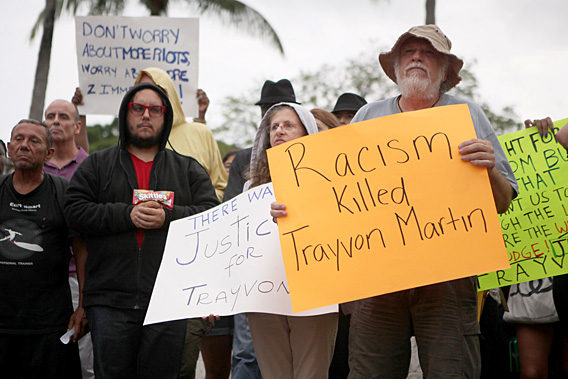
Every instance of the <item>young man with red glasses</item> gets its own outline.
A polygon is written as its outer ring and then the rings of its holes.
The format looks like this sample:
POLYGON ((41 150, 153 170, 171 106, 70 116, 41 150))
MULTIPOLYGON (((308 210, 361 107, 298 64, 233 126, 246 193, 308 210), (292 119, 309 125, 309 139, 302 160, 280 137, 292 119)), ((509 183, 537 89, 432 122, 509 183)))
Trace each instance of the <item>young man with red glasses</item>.
POLYGON ((167 96, 154 84, 143 83, 133 87, 124 97, 119 112, 119 145, 94 153, 85 160, 73 176, 65 201, 65 214, 72 227, 82 234, 86 243, 88 254, 83 300, 93 338, 95 373, 97 377, 135 377, 178 378, 185 336, 186 320, 175 321, 143 326, 143 322, 165 246, 169 222, 209 209, 219 203, 208 175, 196 160, 164 148, 172 127, 173 111, 167 96), (137 190, 151 190, 161 193, 137 198, 137 190), (137 200, 161 198, 168 195, 172 202, 144 201, 137 200))

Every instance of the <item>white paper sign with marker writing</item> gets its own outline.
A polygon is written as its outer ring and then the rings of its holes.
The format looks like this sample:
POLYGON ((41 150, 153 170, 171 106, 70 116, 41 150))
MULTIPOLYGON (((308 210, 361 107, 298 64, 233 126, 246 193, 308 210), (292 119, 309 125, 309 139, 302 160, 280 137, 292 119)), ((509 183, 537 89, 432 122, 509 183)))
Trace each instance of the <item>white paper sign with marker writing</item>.
POLYGON ((101 16, 76 16, 75 21, 79 81, 85 104, 81 108, 81 112, 87 114, 104 114, 117 115, 120 103, 124 95, 134 84, 136 78, 141 70, 152 67, 161 68, 170 75, 178 93, 185 115, 197 117, 197 104, 195 98, 198 74, 199 18, 140 17, 136 18, 101 16))
POLYGON ((166 246, 146 317, 145 324, 210 315, 230 315, 239 313, 256 312, 290 315, 305 316, 337 312, 337 305, 320 308, 299 313, 293 313, 280 247, 277 227, 269 213, 270 203, 274 201, 272 183, 252 189, 206 212, 175 221, 170 224, 166 246))

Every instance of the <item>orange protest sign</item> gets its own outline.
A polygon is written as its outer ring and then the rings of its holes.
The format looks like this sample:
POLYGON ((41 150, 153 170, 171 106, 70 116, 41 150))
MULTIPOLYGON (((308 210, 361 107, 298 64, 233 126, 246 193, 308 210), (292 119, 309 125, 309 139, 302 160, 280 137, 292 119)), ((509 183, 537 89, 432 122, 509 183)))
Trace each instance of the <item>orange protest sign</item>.
POLYGON ((288 215, 278 219, 281 246, 294 312, 474 275, 509 267, 508 261, 486 169, 461 161, 457 144, 476 137, 467 105, 454 105, 388 116, 337 128, 292 141, 268 150, 269 164, 277 201, 286 204, 288 215))

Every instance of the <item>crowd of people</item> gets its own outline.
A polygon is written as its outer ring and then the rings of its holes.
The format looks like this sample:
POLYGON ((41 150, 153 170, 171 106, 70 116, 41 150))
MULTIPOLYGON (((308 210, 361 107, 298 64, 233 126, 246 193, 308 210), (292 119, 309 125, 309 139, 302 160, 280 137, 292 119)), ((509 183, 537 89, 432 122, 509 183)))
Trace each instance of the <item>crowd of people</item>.
MULTIPOLYGON (((451 42, 436 25, 421 25, 402 34, 390 50, 379 55, 380 66, 401 91, 399 96, 370 103, 355 93, 342 93, 331 111, 318 108, 308 110, 298 102, 290 80, 266 81, 261 90, 259 127, 252 147, 232 150, 223 157, 204 118, 210 101, 204 91, 197 90, 198 117, 188 123, 171 77, 158 67, 142 70, 120 104, 118 117, 119 139, 117 146, 89 154, 85 120, 78 110, 84 99, 78 90, 71 101, 57 100, 47 106, 44 121, 22 119, 12 130, 8 145, 0 144, 0 338, 0 366, 4 378, 194 378, 200 350, 208 379, 338 378, 407 378, 411 356, 411 337, 415 337, 421 369, 425 378, 527 378, 568 377, 567 311, 563 296, 568 290, 568 278, 547 279, 559 312, 542 322, 509 320, 510 328, 503 321, 507 295, 495 289, 488 297, 478 295, 474 276, 340 304, 339 312, 313 316, 288 316, 260 312, 220 317, 215 316, 142 325, 166 243, 168 226, 172 221, 203 212, 252 188, 272 181, 266 150, 289 141, 348 124, 394 114, 454 104, 468 104, 477 138, 460 142, 459 153, 464 162, 487 170, 497 212, 504 214, 519 191, 515 177, 488 118, 477 104, 446 93, 459 84, 463 61, 451 52, 451 42), (514 367, 509 345, 516 331, 519 367, 514 367), (141 201, 144 191, 157 191, 159 200, 141 201), (59 339, 69 331, 71 343, 59 339), (555 345, 562 353, 553 355, 555 345)), ((568 128, 554 130, 550 117, 526 122, 527 127, 536 126, 543 136, 554 132, 558 141, 568 149, 568 128)), ((274 202, 268 210, 275 223, 287 215, 286 204, 274 202)), ((511 299, 523 291, 518 285, 509 292, 511 299)))

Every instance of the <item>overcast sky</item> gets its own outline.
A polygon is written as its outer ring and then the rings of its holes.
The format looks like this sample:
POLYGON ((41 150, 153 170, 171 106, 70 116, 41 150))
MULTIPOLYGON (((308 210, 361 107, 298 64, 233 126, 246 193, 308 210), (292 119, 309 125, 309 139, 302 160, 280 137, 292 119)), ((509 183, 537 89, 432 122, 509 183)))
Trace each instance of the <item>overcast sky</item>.
MULTIPOLYGON (((243 0, 267 18, 281 38, 286 54, 285 59, 267 43, 251 37, 210 17, 200 19, 200 41, 199 86, 207 91, 212 102, 207 116, 211 124, 221 120, 219 104, 226 95, 236 95, 261 84, 266 79, 294 78, 302 70, 314 70, 326 63, 334 64, 355 57, 366 51, 378 55, 382 47, 393 45, 398 36, 414 25, 423 24, 425 17, 424 0, 243 0)), ((467 62, 476 61, 473 70, 479 81, 481 96, 498 110, 507 105, 512 105, 520 119, 549 116, 556 120, 568 117, 568 109, 562 96, 567 77, 557 67, 564 67, 568 59, 565 18, 568 13, 568 0, 479 0, 473 1, 437 0, 436 22, 453 43, 453 52, 467 62)), ((44 0, 27 0, 23 2, 10 1, 3 4, 5 18, 1 26, 4 51, 0 66, 4 74, 0 101, 8 116, 0 127, 0 138, 7 140, 11 129, 18 119, 28 117, 40 38, 29 44, 29 33, 37 16, 44 6, 44 0)), ((70 99, 78 82, 74 28, 74 18, 64 15, 56 24, 46 102, 59 98, 70 99)), ((182 0, 178 0, 170 9, 169 17, 195 16, 182 0)), ((148 16, 147 10, 131 0, 123 16, 148 16)), ((106 120, 91 116, 90 121, 106 120)))

